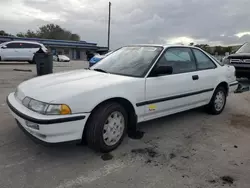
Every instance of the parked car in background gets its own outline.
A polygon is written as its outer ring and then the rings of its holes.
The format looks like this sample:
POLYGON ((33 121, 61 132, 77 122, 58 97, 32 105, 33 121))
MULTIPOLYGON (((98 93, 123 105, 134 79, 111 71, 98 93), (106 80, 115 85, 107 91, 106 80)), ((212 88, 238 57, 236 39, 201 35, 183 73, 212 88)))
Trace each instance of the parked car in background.
POLYGON ((245 43, 240 49, 233 54, 232 54, 228 56, 223 59, 223 63, 228 64, 230 64, 234 66, 236 70, 236 77, 240 78, 243 77, 250 79, 250 43, 245 43))
POLYGON ((53 58, 54 61, 63 62, 70 62, 70 58, 65 55, 54 55, 53 58))
POLYGON ((210 114, 220 114, 223 110, 225 106, 228 94, 236 90, 238 85, 235 75, 235 68, 232 66, 220 64, 199 48, 188 46, 136 45, 123 47, 117 50, 89 69, 58 73, 35 78, 31 79, 20 84, 17 88, 15 92, 9 94, 7 98, 7 103, 12 114, 21 128, 30 135, 37 139, 46 143, 56 143, 84 139, 90 147, 96 150, 104 152, 112 151, 120 145, 125 135, 128 127, 131 129, 136 128, 137 123, 159 118, 164 116, 199 107, 204 105, 210 114))
POLYGON ((47 49, 43 44, 35 42, 21 41, 11 41, 9 42, 1 43, 0 46, 0 60, 3 61, 27 61, 32 64, 32 63, 36 63, 34 61, 34 53, 36 52, 41 48, 45 51, 47 51, 47 49))
POLYGON ((106 57, 110 54, 112 53, 112 51, 107 53, 102 55, 98 54, 91 58, 89 62, 89 66, 91 67, 92 66, 101 60, 106 57))

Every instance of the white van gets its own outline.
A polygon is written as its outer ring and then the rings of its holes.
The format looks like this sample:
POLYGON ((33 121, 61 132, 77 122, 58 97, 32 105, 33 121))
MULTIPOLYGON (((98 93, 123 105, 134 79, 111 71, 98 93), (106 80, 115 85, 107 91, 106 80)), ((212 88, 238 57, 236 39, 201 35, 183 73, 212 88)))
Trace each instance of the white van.
POLYGON ((35 63, 34 60, 34 53, 40 49, 38 48, 41 48, 46 51, 47 51, 46 47, 42 44, 37 42, 21 41, 11 41, 9 42, 1 43, 0 46, 0 60, 3 61, 27 61, 30 63, 35 63))

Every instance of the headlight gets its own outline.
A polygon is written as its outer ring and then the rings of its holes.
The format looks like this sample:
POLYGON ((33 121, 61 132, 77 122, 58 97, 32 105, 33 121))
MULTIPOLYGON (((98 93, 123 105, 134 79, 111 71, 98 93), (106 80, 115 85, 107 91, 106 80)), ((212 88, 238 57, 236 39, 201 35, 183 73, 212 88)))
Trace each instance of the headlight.
POLYGON ((46 111, 46 114, 51 115, 62 115, 71 114, 71 109, 69 108, 70 107, 64 104, 58 105, 50 104, 46 111))
POLYGON ((45 112, 48 106, 48 104, 40 101, 35 100, 29 97, 25 97, 22 102, 24 106, 25 106, 30 109, 41 114, 45 114, 45 112))
POLYGON ((32 110, 41 114, 54 115, 62 115, 71 114, 71 110, 68 105, 62 104, 50 104, 39 101, 36 100, 29 97, 25 97, 22 102, 24 106, 25 106, 31 110, 32 110))

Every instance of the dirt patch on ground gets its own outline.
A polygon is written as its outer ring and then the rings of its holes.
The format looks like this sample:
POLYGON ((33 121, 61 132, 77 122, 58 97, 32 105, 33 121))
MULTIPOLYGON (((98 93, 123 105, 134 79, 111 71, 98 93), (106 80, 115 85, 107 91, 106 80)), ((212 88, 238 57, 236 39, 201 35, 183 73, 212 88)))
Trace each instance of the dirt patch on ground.
POLYGON ((230 185, 234 184, 234 180, 235 181, 233 177, 229 176, 223 176, 218 179, 209 180, 208 182, 211 184, 222 184, 224 187, 225 184, 230 185))
POLYGON ((103 154, 101 157, 101 158, 103 161, 107 161, 113 159, 113 155, 109 154, 111 153, 105 153, 107 154, 103 154))
POLYGON ((153 148, 138 148, 140 149, 135 149, 131 150, 132 153, 137 154, 145 155, 151 158, 153 158, 159 156, 159 153, 153 148))
POLYGON ((239 128, 243 127, 250 128, 250 117, 246 115, 240 114, 234 114, 233 116, 232 114, 230 125, 235 126, 233 127, 239 128))
POLYGON ((223 184, 229 184, 230 185, 234 183, 234 179, 230 176, 224 176, 222 177, 221 178, 222 182, 223 180, 223 184))

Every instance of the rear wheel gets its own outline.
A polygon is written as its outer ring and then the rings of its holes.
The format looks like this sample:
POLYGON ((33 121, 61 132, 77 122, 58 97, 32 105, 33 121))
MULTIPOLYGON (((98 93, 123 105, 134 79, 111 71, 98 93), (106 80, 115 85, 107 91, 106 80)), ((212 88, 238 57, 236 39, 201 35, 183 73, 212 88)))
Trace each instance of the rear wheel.
POLYGON ((123 107, 119 104, 114 102, 110 102, 102 105, 97 108, 91 115, 89 120, 86 126, 86 140, 89 147, 97 151, 98 151, 105 152, 103 153, 109 152, 117 148, 121 143, 125 135, 127 128, 128 117, 127 113, 123 107))
POLYGON ((207 106, 208 113, 216 115, 220 114, 224 109, 226 103, 227 93, 225 88, 221 86, 219 86, 215 91, 212 98, 210 102, 207 106))

